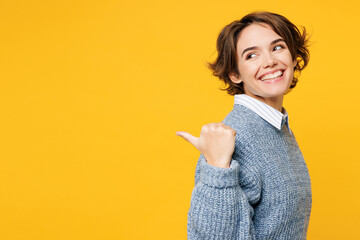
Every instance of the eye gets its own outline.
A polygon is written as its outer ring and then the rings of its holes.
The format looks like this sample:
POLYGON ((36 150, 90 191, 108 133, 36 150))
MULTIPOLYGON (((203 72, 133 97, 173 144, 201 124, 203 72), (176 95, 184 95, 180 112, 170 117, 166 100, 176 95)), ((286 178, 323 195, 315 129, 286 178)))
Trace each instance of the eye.
POLYGON ((279 45, 275 46, 273 50, 276 50, 274 51, 279 50, 285 48, 283 45, 279 45))
POLYGON ((256 54, 252 53, 248 55, 247 54, 246 59, 248 59, 252 58, 256 56, 256 54))

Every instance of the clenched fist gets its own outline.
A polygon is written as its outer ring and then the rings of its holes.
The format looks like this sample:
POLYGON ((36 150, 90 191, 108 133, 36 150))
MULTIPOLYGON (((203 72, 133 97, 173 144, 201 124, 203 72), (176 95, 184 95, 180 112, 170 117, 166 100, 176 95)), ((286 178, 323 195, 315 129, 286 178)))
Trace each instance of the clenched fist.
POLYGON ((229 168, 235 146, 235 141, 236 131, 230 127, 222 123, 210 123, 203 126, 201 130, 200 137, 195 137, 189 133, 181 131, 176 132, 176 136, 177 135, 182 137, 189 142, 199 150, 204 156, 209 164, 216 167, 225 168, 229 168))

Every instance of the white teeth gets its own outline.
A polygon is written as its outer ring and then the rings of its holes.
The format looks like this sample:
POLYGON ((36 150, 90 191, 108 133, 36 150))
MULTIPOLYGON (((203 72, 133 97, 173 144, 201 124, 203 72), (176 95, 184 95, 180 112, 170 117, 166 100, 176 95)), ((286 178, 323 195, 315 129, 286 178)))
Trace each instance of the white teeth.
POLYGON ((278 76, 282 75, 282 71, 280 70, 272 74, 268 74, 262 77, 261 80, 266 80, 278 77, 278 76))

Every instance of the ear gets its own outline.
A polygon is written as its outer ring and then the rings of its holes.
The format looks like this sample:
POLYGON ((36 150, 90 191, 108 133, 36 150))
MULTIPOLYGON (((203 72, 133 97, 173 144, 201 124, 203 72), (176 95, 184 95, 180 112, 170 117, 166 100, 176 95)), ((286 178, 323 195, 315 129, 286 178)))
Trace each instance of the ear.
POLYGON ((293 67, 295 67, 296 66, 298 62, 297 63, 297 59, 294 59, 293 63, 293 67))
POLYGON ((238 84, 239 82, 240 84, 242 80, 240 78, 237 74, 233 73, 229 74, 229 79, 230 77, 231 81, 238 84))

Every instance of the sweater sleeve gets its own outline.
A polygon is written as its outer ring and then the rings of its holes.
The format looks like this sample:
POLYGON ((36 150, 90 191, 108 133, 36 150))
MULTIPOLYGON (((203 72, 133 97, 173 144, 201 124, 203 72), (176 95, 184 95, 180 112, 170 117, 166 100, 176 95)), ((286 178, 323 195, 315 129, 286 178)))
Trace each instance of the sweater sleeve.
POLYGON ((201 153, 196 167, 195 180, 195 186, 192 193, 191 204, 188 214, 187 232, 189 240, 248 240, 255 239, 255 235, 253 225, 252 218, 254 211, 245 193, 240 185, 240 165, 238 161, 232 160, 229 168, 217 168, 207 163, 205 158, 201 153))

